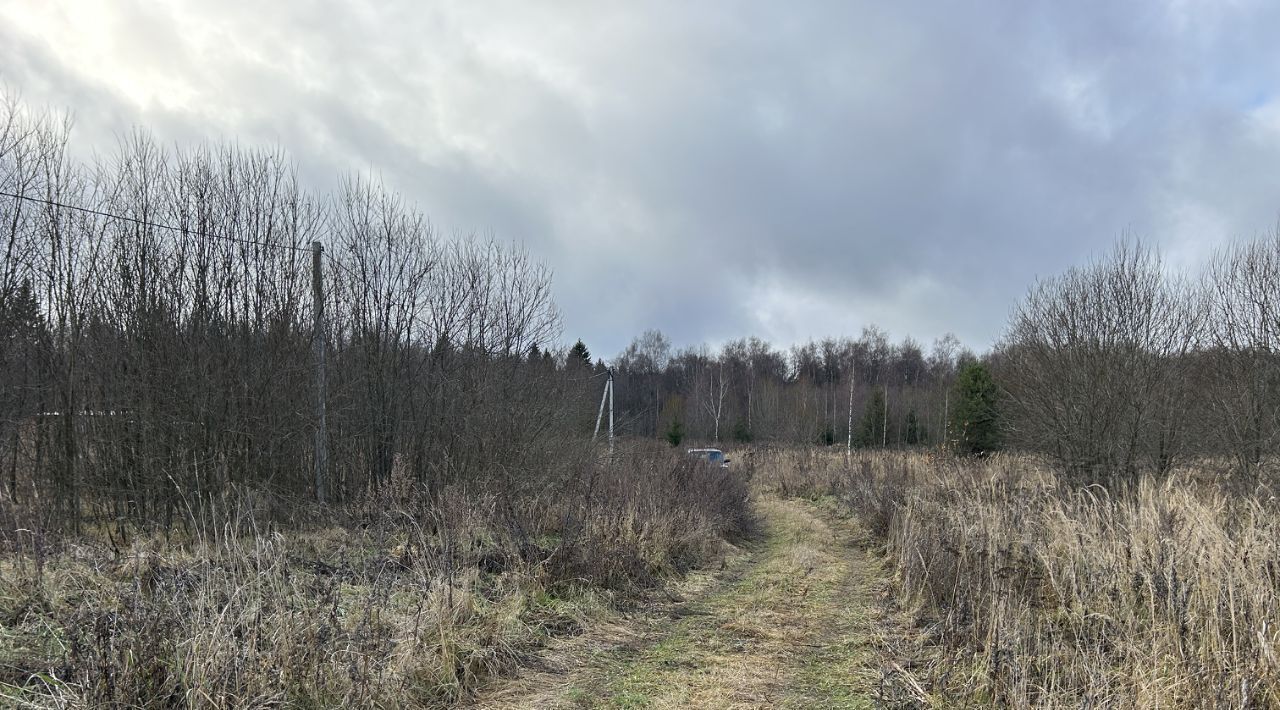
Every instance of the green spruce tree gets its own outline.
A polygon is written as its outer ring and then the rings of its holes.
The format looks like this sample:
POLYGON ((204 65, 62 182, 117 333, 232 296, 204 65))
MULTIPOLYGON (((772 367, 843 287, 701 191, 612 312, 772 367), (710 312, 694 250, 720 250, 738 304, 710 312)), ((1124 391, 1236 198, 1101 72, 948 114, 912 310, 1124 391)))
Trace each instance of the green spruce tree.
POLYGON ((872 390, 867 402, 857 435, 857 442, 860 447, 869 448, 877 448, 883 446, 885 431, 885 402, 883 389, 877 388, 872 390))
POLYGON ((905 443, 910 446, 914 446, 922 443, 925 439, 925 431, 914 408, 908 411, 906 418, 904 437, 905 443))
POLYGON ((29 279, 24 279, 20 285, 8 294, 0 292, 0 333, 5 340, 34 339, 43 329, 43 321, 38 302, 29 279))
POLYGON ((962 369, 953 388, 948 437, 950 445, 955 452, 966 455, 985 455, 1000 448, 1001 442, 999 407, 999 391, 987 368, 981 362, 972 362, 962 369))
POLYGON ((678 447, 684 439, 684 430, 681 421, 677 416, 671 419, 670 424, 665 433, 665 437, 672 447, 678 447))
POLYGON ((570 349, 568 353, 568 360, 571 365, 580 363, 588 368, 592 365, 591 354, 587 347, 580 338, 570 349))

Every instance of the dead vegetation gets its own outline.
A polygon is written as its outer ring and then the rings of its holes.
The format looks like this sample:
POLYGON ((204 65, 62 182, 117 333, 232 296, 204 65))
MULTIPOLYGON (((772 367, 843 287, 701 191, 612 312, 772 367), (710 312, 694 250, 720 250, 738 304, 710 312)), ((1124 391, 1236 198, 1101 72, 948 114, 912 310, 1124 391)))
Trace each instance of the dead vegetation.
POLYGON ((288 525, 263 514, 261 495, 230 495, 187 522, 187 532, 139 536, 120 546, 111 534, 66 536, 23 526, 17 509, 5 509, 4 559, 0 564, 0 694, 8 705, 46 707, 394 707, 451 705, 494 677, 509 672, 550 636, 575 633, 593 614, 716 554, 725 539, 748 531, 745 483, 719 469, 689 466, 657 452, 635 453, 617 465, 582 462, 580 467, 518 494, 482 486, 428 492, 404 477, 348 509, 311 510, 311 518, 288 525), (334 522, 317 524, 322 512, 334 522))
POLYGON ((947 705, 1034 707, 1273 707, 1280 703, 1280 666, 1275 649, 1280 618, 1280 504, 1267 484, 1242 490, 1228 479, 1212 475, 1206 464, 1176 470, 1165 480, 1142 479, 1136 489, 1112 494, 1096 486, 1079 490, 1061 486, 1048 468, 1026 457, 1000 457, 982 461, 962 461, 917 454, 835 456, 793 451, 762 465, 759 476, 768 487, 807 497, 833 496, 864 519, 883 543, 901 586, 903 602, 917 617, 916 636, 904 639, 897 668, 886 668, 886 681, 908 688, 916 684, 947 705))
POLYGON ((897 615, 888 614, 884 603, 887 583, 882 561, 866 547, 870 539, 855 519, 836 512, 833 507, 765 494, 755 500, 762 527, 762 536, 739 547, 721 570, 702 571, 674 588, 670 601, 650 602, 615 624, 599 624, 607 630, 604 639, 591 633, 569 641, 552 660, 557 672, 525 674, 480 701, 479 706, 493 710, 513 708, 870 708, 876 700, 879 658, 888 638, 900 634, 897 615))

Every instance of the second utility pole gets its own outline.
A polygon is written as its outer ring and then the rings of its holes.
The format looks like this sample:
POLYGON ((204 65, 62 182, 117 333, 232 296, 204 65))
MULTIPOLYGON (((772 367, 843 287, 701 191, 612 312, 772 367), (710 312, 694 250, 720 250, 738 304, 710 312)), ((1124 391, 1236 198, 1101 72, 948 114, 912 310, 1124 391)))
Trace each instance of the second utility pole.
POLYGON ((322 264, 323 248, 320 242, 316 241, 312 243, 313 338, 313 358, 315 373, 315 410, 316 426, 314 442, 314 472, 316 496, 319 503, 324 503, 326 498, 327 468, 326 391, 324 316, 324 298, 322 280, 322 264))
POLYGON ((611 367, 607 370, 608 376, 604 389, 602 393, 602 398, 593 436, 593 441, 597 438, 601 425, 604 413, 604 408, 607 400, 609 408, 609 426, 608 430, 609 446, 610 455, 612 455, 614 450, 614 417, 613 372, 611 367))

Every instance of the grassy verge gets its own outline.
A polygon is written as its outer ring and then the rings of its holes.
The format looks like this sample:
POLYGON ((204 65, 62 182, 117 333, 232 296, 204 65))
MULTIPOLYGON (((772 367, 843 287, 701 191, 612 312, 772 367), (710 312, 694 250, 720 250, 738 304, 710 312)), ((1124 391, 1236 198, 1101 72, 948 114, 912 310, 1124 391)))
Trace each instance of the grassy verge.
POLYGON ((326 510, 330 524, 290 523, 259 514, 252 494, 226 500, 181 530, 138 531, 125 542, 111 532, 61 535, 25 528, 10 509, 0 557, 0 705, 49 707, 449 707, 527 662, 548 640, 578 633, 609 609, 629 604, 688 569, 719 557, 726 540, 745 534, 750 523, 744 481, 709 467, 690 467, 660 456, 634 459, 505 488, 495 485, 427 491, 407 481, 394 481, 347 508, 326 510))
POLYGON ((1114 496, 1098 488, 1072 489, 1059 483, 1051 471, 1031 460, 1013 457, 966 462, 915 454, 868 454, 852 458, 793 451, 760 468, 761 485, 796 496, 833 497, 859 516, 883 544, 902 590, 901 600, 916 616, 915 632, 901 639, 898 656, 914 660, 914 667, 894 669, 888 680, 919 695, 927 687, 952 706, 1073 707, 1273 707, 1280 704, 1280 576, 1280 503, 1266 483, 1242 486, 1202 467, 1183 469, 1164 481, 1144 479, 1136 490, 1114 496))

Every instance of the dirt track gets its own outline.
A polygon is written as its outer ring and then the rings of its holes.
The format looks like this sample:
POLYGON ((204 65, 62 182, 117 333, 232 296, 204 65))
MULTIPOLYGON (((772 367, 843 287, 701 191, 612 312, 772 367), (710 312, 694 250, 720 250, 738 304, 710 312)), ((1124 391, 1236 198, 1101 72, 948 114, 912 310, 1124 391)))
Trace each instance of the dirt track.
POLYGON ((765 539, 727 558, 723 570, 692 577, 673 600, 596 627, 546 650, 532 669, 476 700, 479 708, 869 708, 879 678, 883 636, 892 619, 883 608, 888 586, 880 562, 868 549, 866 536, 856 523, 809 502, 769 498, 756 503, 765 527, 765 539))

